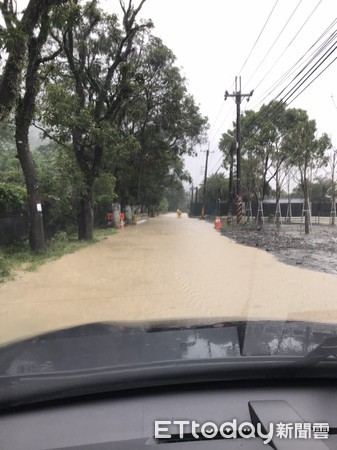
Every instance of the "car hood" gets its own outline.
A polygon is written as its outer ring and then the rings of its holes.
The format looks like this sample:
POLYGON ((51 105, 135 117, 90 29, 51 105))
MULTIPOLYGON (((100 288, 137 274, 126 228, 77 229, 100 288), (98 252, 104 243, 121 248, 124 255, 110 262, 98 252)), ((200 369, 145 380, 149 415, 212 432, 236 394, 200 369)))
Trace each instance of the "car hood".
POLYGON ((114 323, 93 323, 48 333, 9 344, 0 346, 0 377, 38 375, 55 373, 118 367, 134 367, 140 364, 166 363, 175 361, 239 359, 256 356, 281 356, 305 356, 327 339, 337 334, 337 325, 320 323, 293 321, 267 321, 218 321, 212 324, 188 323, 181 321, 133 325, 114 323))

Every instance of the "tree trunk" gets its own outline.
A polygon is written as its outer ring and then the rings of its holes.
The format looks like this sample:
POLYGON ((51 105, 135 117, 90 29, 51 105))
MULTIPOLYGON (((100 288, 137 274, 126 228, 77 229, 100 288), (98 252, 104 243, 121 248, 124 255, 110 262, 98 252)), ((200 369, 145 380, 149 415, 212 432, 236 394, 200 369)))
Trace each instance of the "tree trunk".
POLYGON ((335 227, 336 213, 336 201, 335 182, 335 178, 336 158, 336 154, 337 156, 336 150, 334 150, 332 162, 332 176, 331 180, 332 184, 331 201, 331 225, 335 227))
POLYGON ((234 149, 233 145, 231 145, 230 152, 230 161, 229 182, 228 192, 227 211, 227 222, 228 224, 232 223, 232 212, 233 192, 233 162, 234 149))
POLYGON ((40 201, 37 176, 32 156, 29 147, 28 132, 29 126, 22 121, 20 115, 20 108, 16 120, 16 132, 15 136, 18 155, 25 178, 28 198, 29 224, 29 241, 31 250, 35 252, 42 252, 46 249, 42 212, 38 205, 41 205, 40 201))
POLYGON ((262 227, 263 225, 263 199, 259 198, 258 197, 258 202, 257 219, 257 225, 262 227), (261 206, 261 210, 260 208, 261 206))
POLYGON ((79 203, 78 214, 78 239, 88 241, 93 239, 94 222, 94 218, 92 202, 92 195, 91 188, 88 192, 83 195, 79 203))
POLYGON ((309 224, 310 220, 309 208, 310 208, 309 202, 308 191, 308 183, 306 177, 303 182, 304 203, 305 217, 305 234, 309 234, 310 232, 310 228, 309 224))
POLYGON ((276 175, 276 210, 275 214, 276 218, 276 226, 278 229, 281 225, 281 218, 278 212, 278 209, 279 207, 281 212, 280 199, 281 193, 281 189, 279 181, 278 172, 276 175))
MULTIPOLYGON (((25 179, 28 198, 29 220, 29 241, 31 250, 35 252, 43 252, 46 248, 41 204, 39 195, 37 174, 35 168, 29 145, 29 129, 34 115, 36 98, 39 86, 38 79, 38 73, 40 62, 39 58, 41 53, 42 48, 48 37, 49 25, 49 20, 48 15, 51 4, 42 1, 38 8, 37 2, 30 2, 24 14, 23 19, 30 14, 36 19, 31 23, 37 23, 39 16, 41 17, 40 33, 36 37, 33 32, 33 28, 30 29, 28 44, 28 56, 27 67, 25 77, 24 94, 22 97, 18 96, 17 105, 15 116, 15 123, 16 127, 15 138, 18 155, 25 179)), ((18 94, 24 88, 18 85, 18 94)), ((14 77, 14 81, 18 82, 18 73, 14 77)), ((21 56, 24 56, 24 51, 21 56)), ((29 19, 27 23, 29 26, 29 19)))

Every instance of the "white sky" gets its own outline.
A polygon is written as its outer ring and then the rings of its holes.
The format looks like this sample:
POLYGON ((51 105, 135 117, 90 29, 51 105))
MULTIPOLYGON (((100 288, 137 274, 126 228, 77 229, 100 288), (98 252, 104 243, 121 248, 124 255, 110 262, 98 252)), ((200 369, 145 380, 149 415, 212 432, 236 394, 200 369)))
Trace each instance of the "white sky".
MULTIPOLYGON (((221 154, 218 149, 218 144, 221 134, 229 129, 235 117, 235 108, 233 99, 223 100, 225 90, 232 91, 235 77, 239 72, 266 20, 276 0, 147 0, 143 7, 142 17, 153 19, 155 27, 153 33, 162 38, 165 44, 172 49, 177 57, 177 64, 183 68, 183 72, 188 80, 188 86, 200 107, 203 114, 208 116, 211 128, 209 133, 210 147, 214 153, 210 155, 209 166, 209 174, 218 168, 221 154)), ((242 91, 246 93, 255 88, 253 97, 247 107, 257 109, 261 106, 259 97, 302 56, 337 16, 337 0, 322 0, 314 13, 275 67, 257 89, 256 87, 287 46, 320 0, 303 0, 268 56, 252 78, 251 77, 297 5, 300 0, 279 0, 275 9, 257 45, 242 72, 242 91)), ((319 133, 326 132, 332 137, 333 143, 337 145, 337 111, 331 99, 333 93, 337 104, 337 60, 302 94, 290 106, 307 109, 310 118, 316 119, 319 133)), ((195 184, 203 180, 202 170, 205 162, 205 154, 199 152, 199 157, 186 159, 186 166, 192 175, 195 184)), ((118 0, 101 0, 101 5, 118 11, 118 0)), ((337 51, 327 62, 337 56, 337 51)), ((277 89, 273 95, 277 94, 281 89, 277 89)), ((241 107, 246 108, 245 100, 241 107)))
MULTIPOLYGON (((221 154, 217 147, 221 134, 227 130, 235 119, 235 107, 233 99, 223 100, 225 90, 232 92, 235 75, 242 75, 242 91, 246 93, 254 89, 254 95, 248 106, 244 100, 242 108, 260 109, 262 95, 277 80, 302 56, 337 16, 337 0, 279 0, 273 13, 259 41, 242 72, 239 72, 266 20, 276 0, 146 0, 140 17, 152 19, 156 28, 152 32, 161 38, 166 45, 171 48, 177 57, 177 62, 188 81, 188 88, 200 106, 202 114, 209 118, 210 126, 209 138, 211 152, 209 163, 209 175, 219 168, 221 154), (281 54, 317 4, 320 4, 305 26, 264 81, 257 86, 281 54), (263 64, 255 71, 298 3, 298 8, 263 64)), ((326 132, 332 137, 333 144, 337 145, 337 110, 330 98, 333 94, 337 105, 337 61, 302 94, 290 106, 307 109, 310 118, 316 119, 319 133, 326 132)), ((190 172, 195 184, 202 182, 205 159, 205 153, 198 152, 198 158, 186 158, 186 167, 190 172)), ((120 12, 119 0, 100 0, 101 6, 110 11, 120 12)), ((24 6, 28 1, 18 0, 19 7, 24 6)), ((337 56, 336 51, 327 62, 337 56)), ((272 95, 276 95, 280 91, 279 87, 272 95)))

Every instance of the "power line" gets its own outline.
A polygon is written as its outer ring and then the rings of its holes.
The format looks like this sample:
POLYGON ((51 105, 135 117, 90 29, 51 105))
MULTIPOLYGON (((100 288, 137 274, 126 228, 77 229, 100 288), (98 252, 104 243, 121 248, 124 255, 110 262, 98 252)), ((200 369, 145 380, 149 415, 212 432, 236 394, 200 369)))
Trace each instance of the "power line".
POLYGON ((316 50, 313 52, 314 56, 310 56, 306 57, 315 46, 330 30, 337 22, 337 18, 332 21, 332 22, 327 28, 316 40, 309 48, 302 57, 298 60, 289 68, 285 74, 284 74, 271 86, 259 97, 258 102, 263 103, 267 97, 269 97, 272 93, 274 91, 294 73, 296 69, 300 64, 303 59, 304 59, 303 65, 306 61, 311 60, 303 67, 305 68, 312 60, 318 53, 321 48, 325 45, 326 41, 316 50))
MULTIPOLYGON (((333 38, 337 36, 337 30, 333 35, 322 47, 319 51, 318 50, 312 59, 306 64, 304 68, 302 68, 299 72, 292 80, 288 85, 288 86, 300 76, 303 72, 315 58, 316 57, 328 46, 333 39, 333 38)), ((310 72, 331 49, 335 44, 336 46, 336 40, 323 55, 306 74, 302 76, 302 77, 298 82, 297 84, 301 82, 308 72, 310 72)), ((279 96, 287 89, 285 88, 281 90, 281 92, 277 95, 279 96)))
POLYGON ((212 141, 214 138, 219 132, 228 118, 230 114, 234 111, 234 106, 232 106, 223 120, 221 124, 218 128, 216 132, 210 137, 210 141, 212 141))
MULTIPOLYGON (((276 0, 263 26, 249 53, 244 62, 240 70, 239 71, 239 76, 246 65, 250 57, 265 29, 277 5, 279 1, 280 0, 276 0)), ((226 121, 228 117, 233 110, 233 106, 228 112, 226 116, 217 130, 211 137, 210 135, 210 140, 214 140, 213 139, 219 132, 222 127, 226 121)), ((209 134, 217 122, 217 121, 223 108, 224 104, 223 104, 217 116, 215 121, 211 127, 209 131, 209 134)), ((234 84, 233 84, 231 88, 232 89, 234 84)))
MULTIPOLYGON (((278 104, 273 106, 270 110, 267 109, 258 117, 263 120, 261 127, 271 119, 276 116, 278 112, 285 104, 289 105, 297 98, 320 76, 337 60, 337 57, 332 60, 328 65, 305 86, 294 98, 294 95, 303 85, 322 65, 337 49, 337 40, 324 54, 306 73, 295 85, 286 93, 278 104)), ((257 130, 246 140, 245 145, 253 138, 257 132, 257 130)), ((251 126, 256 122, 257 118, 255 118, 252 123, 251 126)), ((277 100, 277 96, 272 100, 277 100)))
MULTIPOLYGON (((305 64, 292 80, 281 91, 273 100, 275 100, 286 91, 287 91, 282 98, 280 103, 274 106, 270 110, 266 110, 261 114, 265 121, 271 120, 269 119, 275 116, 285 103, 290 104, 300 95, 320 76, 336 61, 337 57, 335 58, 322 70, 306 85, 301 89, 301 87, 305 84, 333 53, 337 49, 335 40, 336 31, 334 31, 321 45, 308 56, 304 62, 305 64), (290 88, 291 84, 301 76, 303 74, 293 87, 290 88), (317 60, 309 69, 309 67, 316 58, 317 60), (326 49, 330 44, 330 46, 326 51, 326 49), (325 53, 321 56, 320 56, 323 52, 325 53)), ((307 51, 280 79, 282 83, 291 75, 299 64, 315 46, 332 28, 335 24, 337 20, 335 18, 332 22, 307 51)), ((311 12, 304 23, 287 46, 289 46, 293 41, 307 22, 322 1, 320 1, 311 12)), ((268 94, 268 96, 277 88, 280 83, 279 81, 273 84, 273 88, 268 94)), ((220 164, 215 173, 219 171, 222 166, 221 157, 214 168, 220 163, 220 164)), ((251 137, 247 139, 246 143, 256 134, 255 132, 251 137)), ((229 114, 225 117, 227 118, 229 114)))
POLYGON ((271 16, 273 13, 277 5, 279 0, 276 0, 274 5, 271 10, 261 30, 250 51, 241 68, 239 71, 238 75, 240 75, 245 66, 249 59, 259 40, 269 21, 271 16))
MULTIPOLYGON (((335 57, 314 79, 310 81, 310 83, 305 86, 296 96, 289 101, 290 97, 294 95, 294 94, 301 86, 298 87, 295 92, 292 93, 289 97, 289 98, 284 101, 282 100, 279 105, 273 108, 275 109, 270 111, 270 114, 265 117, 265 119, 261 126, 262 129, 264 125, 264 124, 268 122, 268 120, 269 120, 275 116, 283 105, 287 103, 288 106, 294 101, 320 76, 337 60, 337 57, 335 57)), ((254 134, 248 138, 245 143, 249 142, 255 135, 257 131, 254 134)), ((321 65, 324 61, 314 70, 316 71, 321 65)))
MULTIPOLYGON (((289 105, 303 92, 320 76, 337 60, 337 57, 335 57, 318 75, 306 86, 289 102, 288 101, 288 105, 289 105)), ((335 47, 334 52, 336 49, 335 47)))
POLYGON ((272 44, 263 58, 260 62, 255 70, 247 82, 248 85, 254 76, 264 62, 279 39, 283 32, 287 26, 303 0, 299 0, 299 1, 288 19, 287 20, 285 24, 281 30, 272 44))
POLYGON ((222 102, 220 109, 216 117, 216 118, 211 127, 209 130, 209 132, 210 134, 213 128, 217 122, 224 107, 224 102, 222 102))
POLYGON ((210 172, 213 174, 214 170, 218 165, 221 161, 221 163, 219 169, 217 171, 219 170, 222 165, 222 161, 224 157, 222 154, 219 159, 216 164, 215 164, 213 168, 210 172))
POLYGON ((257 85, 256 84, 255 90, 258 88, 270 73, 283 56, 303 29, 308 22, 323 0, 319 0, 319 1, 311 12, 308 16, 305 21, 287 45, 283 52, 282 53, 277 59, 265 75, 257 85))
MULTIPOLYGON (((337 48, 335 48, 329 53, 330 49, 337 43, 335 42, 316 62, 312 67, 307 70, 307 71, 297 83, 285 94, 281 100, 281 104, 277 105, 272 108, 279 110, 294 94, 313 74, 320 66, 333 52, 337 48)), ((283 92, 289 88, 290 86, 310 64, 314 59, 321 54, 323 50, 329 44, 336 33, 335 31, 320 47, 320 48, 310 60, 297 74, 291 81, 277 96, 272 99, 277 101, 277 98, 281 96, 283 92)), ((263 113, 265 117, 269 115, 269 111, 265 110, 263 113)))

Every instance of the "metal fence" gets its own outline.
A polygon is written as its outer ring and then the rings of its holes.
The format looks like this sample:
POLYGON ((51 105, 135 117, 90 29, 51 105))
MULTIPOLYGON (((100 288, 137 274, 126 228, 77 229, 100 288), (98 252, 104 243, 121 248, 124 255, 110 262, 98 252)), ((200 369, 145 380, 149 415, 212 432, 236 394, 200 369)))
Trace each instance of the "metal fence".
POLYGON ((10 244, 15 241, 22 241, 28 239, 29 233, 28 219, 24 216, 12 216, 10 217, 0 217, 0 245, 6 245, 10 244))
MULTIPOLYGON (((227 202, 207 202, 205 205, 205 215, 212 216, 227 216, 228 212, 228 206, 227 202)), ((311 202, 311 215, 314 217, 330 217, 331 213, 331 202, 311 202)), ((271 200, 267 200, 263 202, 263 213, 264 217, 274 216, 276 211, 276 202, 271 200)), ((291 201, 291 213, 293 217, 301 217, 303 209, 303 200, 299 201, 291 201)), ((203 203, 200 202, 196 203, 195 202, 190 204, 190 216, 195 217, 201 216, 201 214, 203 203)), ((287 217, 288 201, 281 200, 280 205, 281 213, 282 217, 287 217)), ((252 214, 253 218, 257 216, 258 208, 258 204, 255 200, 251 202, 252 214)), ((232 205, 232 215, 236 215, 236 207, 234 202, 232 205)), ((247 203, 243 202, 243 209, 244 213, 247 206, 247 203)))

